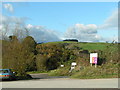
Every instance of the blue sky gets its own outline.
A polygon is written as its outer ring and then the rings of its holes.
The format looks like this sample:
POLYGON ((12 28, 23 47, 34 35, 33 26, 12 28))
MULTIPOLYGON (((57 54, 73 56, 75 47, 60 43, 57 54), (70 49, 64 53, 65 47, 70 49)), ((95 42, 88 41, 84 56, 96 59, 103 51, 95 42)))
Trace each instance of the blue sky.
MULTIPOLYGON (((13 11, 11 12, 9 12, 8 8, 4 8, 4 5, 2 9, 2 14, 10 17, 13 16, 20 18, 18 17, 25 17, 29 19, 26 21, 26 25, 29 24, 38 26, 37 25, 43 26, 48 29, 51 30, 56 31, 56 32, 61 34, 61 38, 67 30, 71 27, 75 27, 76 24, 85 24, 83 25, 95 24, 96 26, 100 26, 104 24, 107 19, 116 11, 118 7, 118 3, 114 2, 73 2, 57 2, 59 3, 51 2, 26 2, 28 3, 22 2, 5 2, 7 3, 3 3, 3 5, 8 3, 12 5, 13 9, 13 11)), ((102 37, 112 38, 113 36, 117 36, 118 32, 111 27, 111 29, 107 29, 105 28, 101 29, 97 29, 97 35, 99 35, 102 37)))

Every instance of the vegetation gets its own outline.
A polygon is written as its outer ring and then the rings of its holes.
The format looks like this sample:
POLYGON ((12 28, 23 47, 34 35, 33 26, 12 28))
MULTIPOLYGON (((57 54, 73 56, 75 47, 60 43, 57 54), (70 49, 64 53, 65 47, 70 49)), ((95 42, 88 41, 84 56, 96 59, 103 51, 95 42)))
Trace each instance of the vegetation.
POLYGON ((85 78, 83 79, 92 78, 113 78, 118 77, 118 69, 119 61, 118 61, 119 59, 118 44, 110 43, 72 43, 67 46, 66 47, 70 49, 72 49, 72 50, 74 53, 76 57, 77 58, 73 61, 77 62, 77 66, 76 66, 75 70, 73 70, 70 74, 69 72, 70 68, 70 64, 69 64, 66 66, 62 68, 56 69, 58 70, 54 70, 50 72, 49 71, 49 75, 56 76, 70 76, 72 78, 85 78), (89 58, 89 53, 91 53, 92 52, 97 52, 98 54, 99 55, 97 68, 96 69, 94 65, 91 67, 89 60, 90 56, 89 58))
POLYGON ((3 40, 2 43, 2 68, 10 68, 14 70, 16 73, 17 71, 17 75, 20 76, 26 76, 26 72, 27 70, 31 70, 35 69, 34 61, 35 59, 34 52, 35 48, 34 48, 36 43, 35 42, 33 38, 29 36, 25 38, 22 42, 19 41, 16 36, 10 36, 10 37, 9 41, 7 41, 3 40))
POLYGON ((76 71, 76 70, 73 72, 71 77, 74 78, 81 78, 86 79, 91 78, 89 79, 102 78, 117 78, 118 76, 118 65, 116 64, 105 64, 107 65, 98 66, 97 68, 89 66, 87 67, 85 67, 79 71, 76 71))
POLYGON ((73 78, 100 78, 113 77, 117 77, 118 75, 118 64, 119 66, 118 61, 119 52, 118 54, 118 44, 114 43, 90 43, 74 42, 70 41, 56 42, 52 42, 40 44, 37 44, 34 39, 30 36, 28 36, 22 40, 18 40, 16 36, 10 36, 9 39, 6 40, 2 40, 2 68, 10 68, 17 72, 17 76, 22 76, 20 77, 26 76, 31 73, 42 73, 47 72, 50 74, 48 75, 57 76, 69 76, 73 78), (93 67, 90 66, 89 57, 90 59, 89 54, 93 52, 95 52, 99 55, 97 68, 93 67), (76 62, 77 64, 76 69, 71 72, 69 72, 71 65, 72 62, 76 62), (65 67, 60 67, 61 64, 65 65, 63 66, 65 67))

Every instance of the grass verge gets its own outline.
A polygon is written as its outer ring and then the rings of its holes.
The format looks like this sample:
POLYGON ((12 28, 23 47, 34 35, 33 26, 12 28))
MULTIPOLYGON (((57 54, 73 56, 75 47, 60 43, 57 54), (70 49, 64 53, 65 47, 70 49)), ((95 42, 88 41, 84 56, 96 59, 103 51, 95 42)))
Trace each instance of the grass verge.
POLYGON ((78 70, 74 70, 71 72, 69 72, 69 67, 60 68, 55 70, 50 71, 48 74, 51 76, 70 76, 70 78, 83 79, 92 79, 107 78, 118 78, 118 65, 116 64, 105 64, 107 65, 98 66, 96 69, 93 65, 92 67, 90 66, 83 67, 82 69, 78 70))
POLYGON ((43 73, 48 73, 48 71, 30 71, 32 72, 27 72, 27 74, 32 74, 43 73))

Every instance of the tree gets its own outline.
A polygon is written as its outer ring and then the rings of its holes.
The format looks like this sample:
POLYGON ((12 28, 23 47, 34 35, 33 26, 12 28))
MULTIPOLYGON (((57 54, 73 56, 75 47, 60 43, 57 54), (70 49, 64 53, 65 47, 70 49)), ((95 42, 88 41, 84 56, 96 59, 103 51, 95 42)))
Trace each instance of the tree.
POLYGON ((35 53, 35 49, 37 44, 34 39, 34 38, 30 36, 26 36, 28 37, 24 38, 22 42, 23 48, 27 49, 28 52, 31 52, 35 53))
POLYGON ((35 54, 34 56, 35 47, 36 43, 32 37, 26 37, 24 40, 24 42, 20 42, 17 38, 16 36, 10 36, 9 39, 10 37, 10 41, 7 41, 3 40, 2 47, 3 47, 2 50, 3 54, 2 52, 3 61, 2 59, 3 67, 4 68, 10 68, 14 70, 18 73, 19 76, 24 76, 26 75, 26 71, 33 70, 35 70, 35 54))
POLYGON ((43 55, 39 54, 36 56, 36 61, 37 71, 46 71, 47 69, 47 64, 46 64, 48 59, 47 55, 43 55))
POLYGON ((18 37, 19 40, 20 38, 20 40, 28 36, 29 34, 29 33, 28 29, 24 26, 25 25, 18 22, 16 22, 14 26, 14 28, 12 32, 13 34, 14 35, 18 37))
POLYGON ((22 47, 24 50, 23 51, 25 52, 23 52, 25 56, 24 57, 26 61, 27 66, 26 67, 26 71, 32 71, 36 70, 36 57, 35 56, 36 52, 35 47, 36 49, 36 43, 34 39, 35 38, 30 37, 32 36, 28 36, 25 38, 24 39, 22 43, 22 47))
POLYGON ((10 22, 8 21, 4 21, 1 23, 2 27, 1 29, 0 27, 1 31, 0 29, 1 34, 2 38, 1 36, 2 40, 7 40, 8 38, 9 33, 10 34, 14 36, 17 36, 18 39, 21 40, 30 34, 29 33, 29 32, 24 23, 25 22, 19 22, 19 20, 14 21, 14 20, 10 22))

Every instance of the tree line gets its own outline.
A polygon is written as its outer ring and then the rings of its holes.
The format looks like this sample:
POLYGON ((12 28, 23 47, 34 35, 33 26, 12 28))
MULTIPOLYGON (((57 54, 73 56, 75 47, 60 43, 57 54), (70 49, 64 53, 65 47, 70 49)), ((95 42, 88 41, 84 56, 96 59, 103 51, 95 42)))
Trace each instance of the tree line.
POLYGON ((72 51, 69 50, 64 48, 64 45, 54 44, 37 44, 32 36, 28 36, 22 40, 17 40, 19 39, 15 36, 9 36, 9 39, 5 40, 2 40, 2 68, 9 68, 13 70, 18 73, 17 74, 18 76, 22 76, 26 75, 26 72, 31 71, 47 71, 52 70, 57 68, 63 63, 71 59, 70 57, 73 55, 74 55, 72 51))

